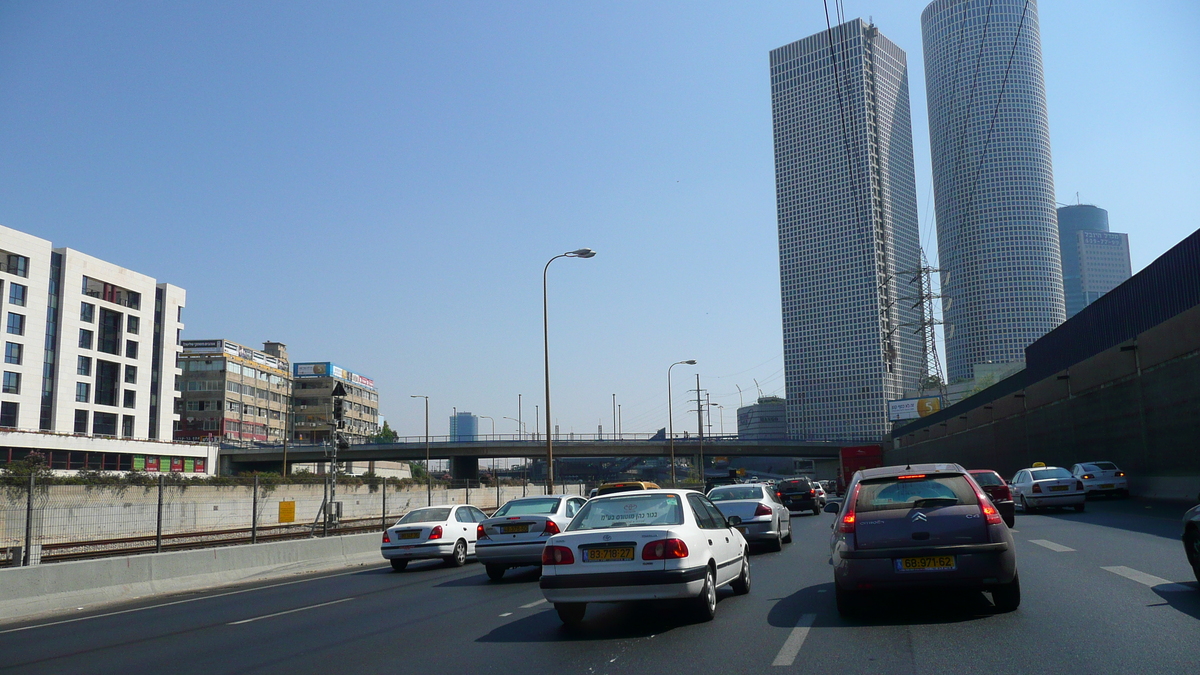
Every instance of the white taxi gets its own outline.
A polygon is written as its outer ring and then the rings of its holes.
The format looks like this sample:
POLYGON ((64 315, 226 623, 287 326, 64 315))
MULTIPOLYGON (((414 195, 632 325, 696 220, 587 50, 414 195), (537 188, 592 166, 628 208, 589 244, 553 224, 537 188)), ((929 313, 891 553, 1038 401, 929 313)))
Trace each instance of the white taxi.
POLYGON ((728 519, 701 493, 690 490, 657 489, 599 496, 587 501, 564 531, 549 538, 542 554, 543 573, 539 585, 546 599, 553 604, 562 622, 570 627, 581 623, 588 603, 670 599, 688 599, 694 612, 703 621, 715 617, 717 588, 729 584, 737 595, 750 592, 748 544, 735 526, 741 521, 736 517, 728 519))
POLYGON ((383 532, 381 544, 381 555, 389 561, 395 571, 403 571, 411 559, 443 559, 449 566, 462 566, 469 555, 474 555, 478 524, 488 518, 478 507, 468 505, 450 505, 417 508, 404 516, 394 525, 383 532))
POLYGON ((1041 465, 1037 463, 1032 468, 1019 470, 1009 483, 1015 504, 1025 513, 1031 513, 1036 509, 1048 507, 1071 507, 1080 512, 1085 510, 1085 491, 1083 483, 1064 468, 1041 465))

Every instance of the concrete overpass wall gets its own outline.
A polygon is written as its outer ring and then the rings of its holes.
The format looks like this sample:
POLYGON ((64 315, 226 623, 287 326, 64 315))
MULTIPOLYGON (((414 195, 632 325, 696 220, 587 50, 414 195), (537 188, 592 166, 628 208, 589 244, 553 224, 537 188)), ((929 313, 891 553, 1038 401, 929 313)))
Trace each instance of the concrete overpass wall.
POLYGON ((964 414, 900 436, 885 457, 889 463, 953 461, 972 468, 994 468, 1007 477, 1036 461, 1068 467, 1080 461, 1111 460, 1128 473, 1134 494, 1193 500, 1200 491, 1200 305, 1137 335, 1132 339, 964 414))

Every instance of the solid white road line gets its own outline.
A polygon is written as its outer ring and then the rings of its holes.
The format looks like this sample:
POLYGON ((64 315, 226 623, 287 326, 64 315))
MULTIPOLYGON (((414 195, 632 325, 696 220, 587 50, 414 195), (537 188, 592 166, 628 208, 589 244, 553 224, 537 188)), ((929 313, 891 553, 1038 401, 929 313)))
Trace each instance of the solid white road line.
POLYGON ((1042 540, 1028 540, 1029 542, 1057 552, 1074 552, 1075 549, 1046 540, 1042 540))
POLYGON ((772 666, 792 666, 808 635, 810 629, 816 618, 816 614, 803 614, 800 618, 774 660, 772 666))
POLYGON ((87 616, 9 629, 0 631, 0 635, 28 630, 108 617, 188 603, 252 592, 349 575, 362 573, 364 569, 355 570, 341 573, 325 575, 316 578, 304 579, 215 594, 134 608, 87 616))
POLYGON ((527 609, 535 607, 542 604, 547 603, 547 599, 542 599, 537 601, 520 606, 523 609, 527 609))
POLYGON ((356 599, 356 596, 294 609, 270 614, 243 620, 228 623, 225 625, 239 625, 299 612, 341 603, 356 599))
POLYGON ((1102 569, 1151 587, 1158 591, 1167 592, 1188 592, 1192 590, 1190 586, 1184 584, 1174 583, 1162 578, 1152 575, 1124 566, 1106 566, 1102 569))

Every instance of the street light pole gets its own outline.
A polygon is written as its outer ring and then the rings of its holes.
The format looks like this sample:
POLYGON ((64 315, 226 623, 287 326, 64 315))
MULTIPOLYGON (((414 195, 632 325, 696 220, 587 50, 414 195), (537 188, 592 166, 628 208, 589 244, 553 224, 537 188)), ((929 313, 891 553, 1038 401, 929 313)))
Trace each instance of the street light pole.
MULTIPOLYGON (((492 436, 495 437, 495 423, 494 418, 484 415, 479 415, 479 417, 483 419, 487 419, 491 422, 492 436)), ((494 438, 491 440, 495 440, 494 438)))
POLYGON ((432 501, 431 492, 431 476, 429 439, 429 397, 421 395, 411 395, 410 398, 423 398, 425 405, 425 454, 426 458, 425 469, 427 476, 427 506, 431 506, 432 501))
POLYGON ((671 384, 671 370, 674 366, 683 364, 690 365, 695 365, 697 361, 693 359, 678 362, 671 364, 668 369, 668 436, 670 452, 670 471, 672 488, 676 487, 675 462, 673 427, 673 410, 671 384))
POLYGON ((547 409, 547 437, 546 441, 547 453, 547 494, 553 494, 553 441, 551 431, 551 409, 548 334, 548 302, 547 283, 548 267, 555 260, 562 257, 589 258, 596 256, 596 252, 589 248, 583 248, 552 257, 545 265, 543 275, 543 313, 544 347, 545 397, 545 405, 547 409))

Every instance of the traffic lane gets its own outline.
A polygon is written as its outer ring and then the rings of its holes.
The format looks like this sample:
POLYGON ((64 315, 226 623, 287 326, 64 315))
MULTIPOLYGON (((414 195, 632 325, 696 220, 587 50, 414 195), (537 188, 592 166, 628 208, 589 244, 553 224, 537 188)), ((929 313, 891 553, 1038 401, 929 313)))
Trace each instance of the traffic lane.
MULTIPOLYGON (((1154 535, 1178 541, 1182 531, 1182 516, 1196 502, 1186 502, 1133 498, 1091 497, 1086 502, 1086 510, 1082 513, 1053 509, 1038 511, 1033 515, 1069 515, 1079 522, 1088 522, 1111 528, 1122 529, 1154 535)), ((1018 530, 1021 516, 1027 515, 1017 510, 1018 530)))

